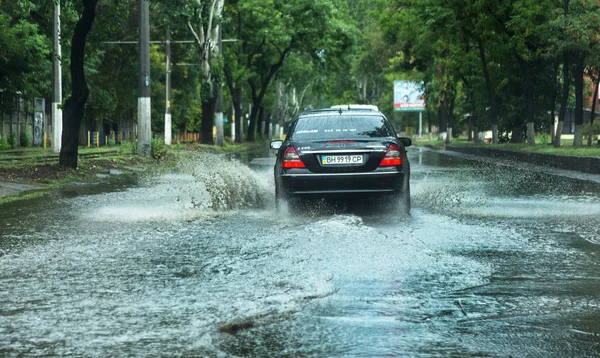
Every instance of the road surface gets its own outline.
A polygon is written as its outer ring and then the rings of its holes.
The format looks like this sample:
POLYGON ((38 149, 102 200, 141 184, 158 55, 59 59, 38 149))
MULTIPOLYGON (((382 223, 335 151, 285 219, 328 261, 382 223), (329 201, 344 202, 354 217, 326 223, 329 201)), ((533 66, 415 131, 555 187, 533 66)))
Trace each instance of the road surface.
POLYGON ((411 151, 413 214, 409 217, 375 207, 332 208, 320 202, 299 212, 275 211, 271 155, 230 161, 218 156, 195 156, 181 162, 177 171, 137 183, 111 182, 98 186, 72 186, 42 199, 3 204, 0 208, 0 356, 84 356, 88 357, 159 356, 213 357, 252 356, 378 357, 385 356, 421 357, 596 356, 600 354, 600 188, 598 177, 574 178, 558 173, 484 162, 417 148, 411 151))

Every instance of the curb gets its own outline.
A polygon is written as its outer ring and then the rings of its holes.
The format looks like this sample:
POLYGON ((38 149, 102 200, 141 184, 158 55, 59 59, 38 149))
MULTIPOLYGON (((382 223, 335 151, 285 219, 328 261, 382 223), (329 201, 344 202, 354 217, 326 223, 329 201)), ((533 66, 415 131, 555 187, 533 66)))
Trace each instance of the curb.
POLYGON ((600 174, 600 158, 596 157, 582 156, 574 156, 529 152, 514 151, 494 148, 476 147, 460 147, 448 145, 445 150, 447 150, 484 157, 490 157, 502 159, 515 160, 528 163, 567 170, 571 170, 594 174, 600 174))

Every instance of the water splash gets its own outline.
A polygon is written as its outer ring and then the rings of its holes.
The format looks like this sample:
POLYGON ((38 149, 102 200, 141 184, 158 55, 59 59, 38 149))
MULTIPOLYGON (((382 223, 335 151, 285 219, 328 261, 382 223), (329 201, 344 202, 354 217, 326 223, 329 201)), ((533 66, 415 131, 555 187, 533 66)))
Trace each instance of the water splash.
POLYGON ((193 155, 182 160, 178 166, 181 171, 193 175, 196 180, 203 183, 210 199, 206 205, 214 210, 221 211, 246 208, 259 208, 264 206, 268 200, 269 194, 264 180, 260 180, 256 173, 236 159, 228 159, 223 156, 202 154, 204 155, 193 155))
POLYGON ((265 207, 272 198, 272 171, 258 172, 252 170, 246 165, 235 159, 203 153, 185 152, 173 168, 148 174, 140 180, 140 186, 120 192, 107 193, 93 197, 87 197, 67 205, 78 207, 78 211, 86 220, 112 222, 186 221, 209 217, 217 213, 240 209, 265 207))
POLYGON ((496 217, 501 218, 583 217, 597 216, 600 212, 599 188, 597 183, 554 175, 533 170, 526 165, 515 163, 508 165, 504 163, 476 162, 469 162, 468 166, 423 172, 420 179, 418 169, 413 177, 412 194, 413 206, 439 213, 456 217, 465 215, 486 218, 496 217))

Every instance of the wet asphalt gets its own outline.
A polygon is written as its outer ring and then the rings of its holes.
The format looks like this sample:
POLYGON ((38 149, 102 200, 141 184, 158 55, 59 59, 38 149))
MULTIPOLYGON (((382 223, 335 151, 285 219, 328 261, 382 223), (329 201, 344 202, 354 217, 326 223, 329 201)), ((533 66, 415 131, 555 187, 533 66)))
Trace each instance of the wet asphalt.
POLYGON ((95 186, 73 185, 46 197, 0 205, 0 356, 97 356, 282 357, 286 356, 351 357, 555 357, 600 355, 600 181, 594 176, 582 177, 550 169, 487 161, 416 148, 409 152, 412 165, 412 214, 408 216, 375 206, 334 206, 320 201, 298 210, 274 209, 271 152, 234 159, 215 156, 192 156, 178 165, 177 170, 135 182, 110 178, 95 186))

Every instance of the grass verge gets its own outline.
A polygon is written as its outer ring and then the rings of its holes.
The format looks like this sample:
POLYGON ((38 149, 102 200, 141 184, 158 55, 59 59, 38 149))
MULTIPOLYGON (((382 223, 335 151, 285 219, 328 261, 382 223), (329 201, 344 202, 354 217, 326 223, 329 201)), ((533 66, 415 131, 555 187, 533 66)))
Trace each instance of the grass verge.
POLYGON ((108 174, 112 170, 117 170, 127 175, 138 175, 143 172, 156 173, 167 169, 175 165, 180 156, 184 156, 186 151, 221 154, 247 152, 268 147, 268 141, 262 140, 256 142, 239 144, 226 142, 223 147, 196 143, 178 143, 165 148, 165 152, 157 159, 153 157, 141 157, 135 154, 135 146, 130 143, 121 146, 100 148, 82 148, 78 151, 80 155, 77 169, 68 168, 58 164, 58 154, 41 148, 27 148, 12 150, 0 151, 0 182, 32 185, 42 189, 34 191, 25 191, 17 195, 2 196, 0 190, 0 204, 11 201, 26 199, 43 195, 47 192, 73 182, 84 183, 93 183, 101 180, 98 174, 108 174))
MULTIPOLYGON (((530 145, 525 143, 503 143, 499 144, 483 143, 475 143, 467 140, 467 138, 460 137, 452 141, 451 145, 459 147, 481 147, 516 151, 541 153, 561 155, 578 156, 600 157, 600 145, 586 146, 573 146, 573 139, 562 139, 560 147, 554 147, 553 145, 541 142, 534 145, 530 145)), ((414 146, 429 146, 439 149, 443 149, 446 145, 444 141, 440 140, 413 140, 414 146)))

